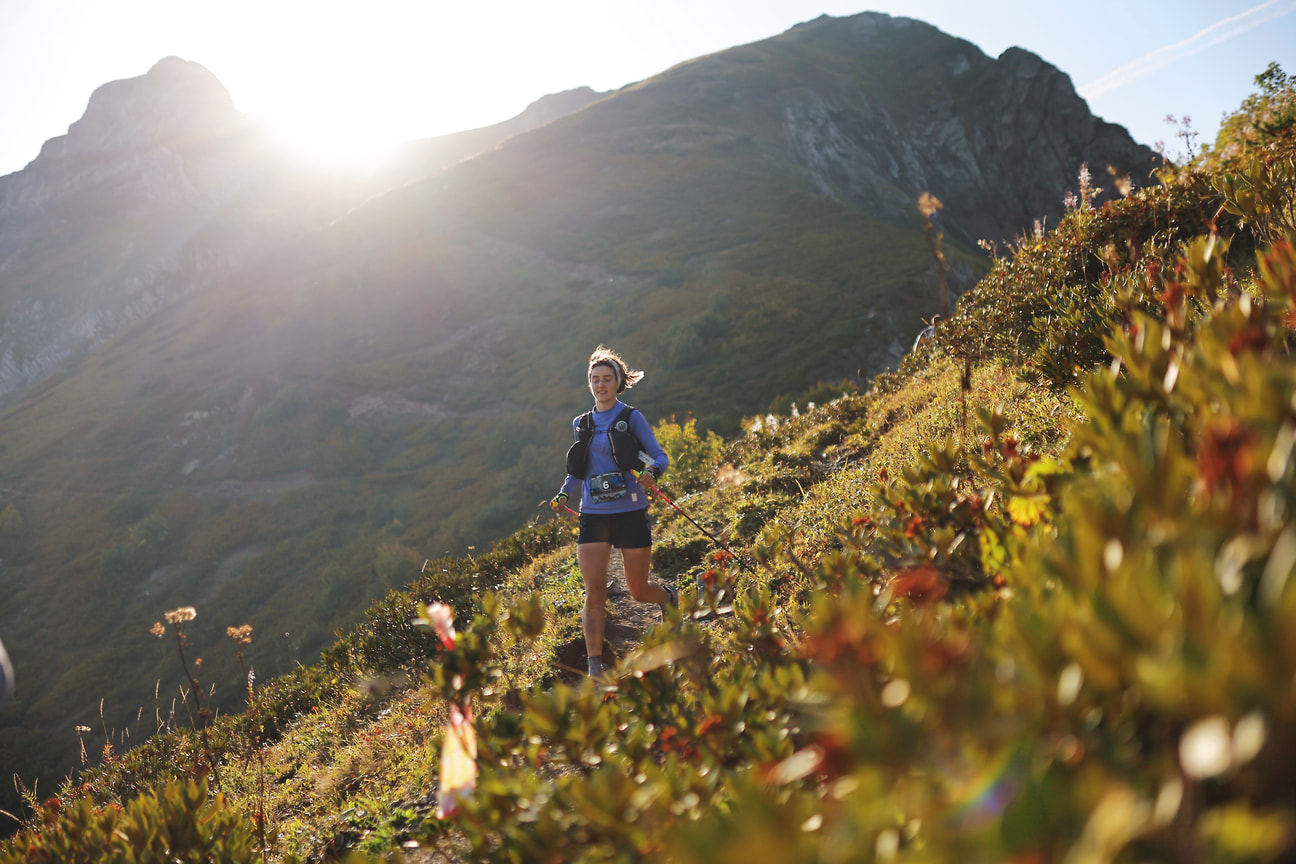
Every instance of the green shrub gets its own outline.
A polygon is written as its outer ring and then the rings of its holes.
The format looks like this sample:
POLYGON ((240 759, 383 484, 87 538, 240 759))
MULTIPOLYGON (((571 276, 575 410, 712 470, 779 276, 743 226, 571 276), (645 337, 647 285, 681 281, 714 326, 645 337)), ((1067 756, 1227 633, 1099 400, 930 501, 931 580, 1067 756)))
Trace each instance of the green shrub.
POLYGON ((853 382, 845 380, 835 383, 819 382, 804 391, 798 396, 779 395, 772 400, 767 411, 777 415, 790 415, 796 406, 799 410, 805 410, 812 406, 824 405, 847 395, 858 395, 859 387, 853 382))
POLYGON ((654 339, 654 346, 673 368, 682 369, 699 362, 706 354, 708 350, 713 350, 717 336, 722 331, 724 322, 716 313, 708 311, 697 316, 684 320, 675 321, 663 332, 654 339))
POLYGON ((665 481, 675 492, 684 493, 696 491, 710 485, 725 442, 713 432, 699 433, 696 427, 696 419, 689 418, 681 423, 672 417, 658 423, 653 430, 658 442, 667 453, 670 459, 669 478, 665 481))
POLYGON ((112 804, 98 807, 87 796, 65 805, 56 798, 46 803, 36 815, 36 824, 0 844, 1 864, 139 864, 170 864, 177 861, 201 861, 216 864, 244 864, 264 860, 258 849, 254 827, 219 795, 210 797, 205 782, 186 782, 163 785, 130 801, 124 806, 112 804))
POLYGON ((1040 238, 1023 241, 1011 258, 1000 258, 989 275, 961 297, 953 318, 937 330, 935 341, 955 355, 980 360, 999 358, 1020 364, 1032 358, 1044 345, 1070 345, 1068 353, 1083 364, 1107 356, 1102 346, 1103 326, 1113 320, 1113 313, 1103 311, 1113 303, 1107 296, 1112 275, 1148 267, 1160 250, 1174 250, 1192 238, 1206 232, 1219 211, 1220 199, 1205 173, 1192 171, 1167 176, 1167 182, 1144 190, 1138 195, 1108 202, 1098 209, 1082 208, 1071 210, 1057 229, 1040 238))
POLYGON ((1271 62, 1267 68, 1253 79, 1260 90, 1246 98, 1237 111, 1225 117, 1220 126, 1213 154, 1217 159, 1236 157, 1248 149, 1263 148, 1276 144, 1288 143, 1296 123, 1296 82, 1275 62, 1271 62))

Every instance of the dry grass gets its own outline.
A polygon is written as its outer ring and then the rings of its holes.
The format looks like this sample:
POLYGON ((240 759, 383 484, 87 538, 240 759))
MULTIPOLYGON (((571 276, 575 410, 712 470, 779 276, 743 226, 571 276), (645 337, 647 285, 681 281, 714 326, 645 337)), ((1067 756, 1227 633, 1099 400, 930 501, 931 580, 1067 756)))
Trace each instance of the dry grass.
POLYGON ((1069 397, 1045 386, 1023 382, 1009 366, 997 364, 974 369, 965 409, 961 389, 962 367, 951 358, 941 356, 895 392, 874 397, 868 427, 847 438, 846 446, 858 449, 863 456, 841 472, 809 490, 787 520, 823 541, 850 512, 870 509, 877 482, 886 477, 897 478, 935 448, 951 443, 964 447, 979 447, 982 437, 976 418, 978 409, 1001 409, 1006 419, 1006 431, 1037 450, 1054 452, 1063 446, 1079 414, 1069 397))

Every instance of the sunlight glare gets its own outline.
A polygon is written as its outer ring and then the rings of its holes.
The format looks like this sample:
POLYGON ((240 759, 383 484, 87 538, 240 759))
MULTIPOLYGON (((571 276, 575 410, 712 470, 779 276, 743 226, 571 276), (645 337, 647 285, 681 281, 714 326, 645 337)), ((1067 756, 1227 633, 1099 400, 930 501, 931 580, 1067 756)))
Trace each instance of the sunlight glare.
POLYGON ((384 135, 381 130, 361 121, 338 117, 316 118, 301 116, 269 118, 277 140, 282 146, 301 158, 322 167, 354 168, 377 167, 389 160, 401 143, 394 135, 384 135))

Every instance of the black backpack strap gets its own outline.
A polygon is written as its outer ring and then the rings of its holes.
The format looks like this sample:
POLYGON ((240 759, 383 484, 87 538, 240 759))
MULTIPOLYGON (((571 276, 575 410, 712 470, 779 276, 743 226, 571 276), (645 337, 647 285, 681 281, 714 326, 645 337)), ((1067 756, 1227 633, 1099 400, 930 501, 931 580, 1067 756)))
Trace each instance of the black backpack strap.
POLYGON ((577 422, 577 439, 568 452, 566 460, 567 473, 574 477, 584 479, 587 472, 588 451, 593 435, 592 411, 581 415, 577 422))
POLYGON ((609 429, 614 459, 622 470, 631 471, 639 470, 642 466, 639 460, 640 444, 631 427, 630 422, 634 413, 638 410, 632 406, 626 405, 618 415, 609 429), (616 428, 624 422, 626 429, 622 431, 616 428), (621 447, 617 446, 619 440, 621 447))

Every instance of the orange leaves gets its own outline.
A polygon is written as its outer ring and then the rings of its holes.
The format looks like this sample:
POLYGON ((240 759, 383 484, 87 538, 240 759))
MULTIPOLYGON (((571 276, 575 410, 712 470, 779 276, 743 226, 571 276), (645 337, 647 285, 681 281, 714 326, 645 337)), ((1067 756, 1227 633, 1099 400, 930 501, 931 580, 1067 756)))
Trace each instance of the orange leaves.
POLYGON ((1237 489, 1245 486, 1251 474, 1253 464, 1252 445, 1254 436, 1233 417, 1208 429, 1204 437, 1197 459, 1198 474, 1207 490, 1212 493, 1222 489, 1237 489))
POLYGON ((849 619, 834 622, 817 633, 806 636, 800 643, 801 653, 806 657, 817 661, 827 666, 843 663, 852 666, 873 666, 884 656, 885 652, 876 634, 869 633, 861 622, 849 619))
POLYGON ((1263 351, 1269 344, 1269 336, 1263 327, 1257 326, 1251 326, 1243 329, 1233 335, 1230 339, 1227 346, 1229 353, 1236 356, 1244 351, 1263 351))
POLYGON ((1049 511, 1050 499, 1048 495, 1023 495, 1012 497, 1007 500, 1007 508, 1009 517, 1014 524, 1028 527, 1039 523, 1045 519, 1049 511))
POLYGON ((925 604, 942 600, 949 592, 949 583, 939 569, 929 564, 906 568, 897 573, 889 582, 889 586, 896 596, 902 596, 918 604, 925 604))
POLYGON ((1219 422, 1207 429, 1199 446, 1196 463, 1198 476, 1208 495, 1220 495, 1232 510, 1234 518, 1250 524, 1255 519, 1254 491, 1260 478, 1256 474, 1262 468, 1255 452, 1256 442, 1254 433, 1241 425, 1235 417, 1219 422))
POLYGON ((663 754, 676 753, 681 759, 692 760, 698 758, 699 752, 692 741, 687 738, 677 725, 667 725, 661 730, 656 743, 656 750, 663 754))
POLYGON ((1156 295, 1158 300, 1164 308, 1167 322, 1174 326, 1181 326, 1183 322, 1183 310, 1186 303, 1191 294, 1190 288, 1187 283, 1171 279, 1165 283, 1164 288, 1156 295))
POLYGON ((924 525, 922 517, 918 514, 914 514, 906 521, 904 529, 904 536, 908 539, 914 539, 922 534, 924 525))
POLYGON ((697 735, 701 736, 705 735, 722 724, 723 718, 717 714, 712 714, 707 717, 699 725, 697 729, 697 735))
POLYGON ((1296 247, 1290 239, 1283 239, 1273 245, 1258 261, 1262 276, 1275 289, 1282 290, 1290 297, 1296 298, 1296 247))

